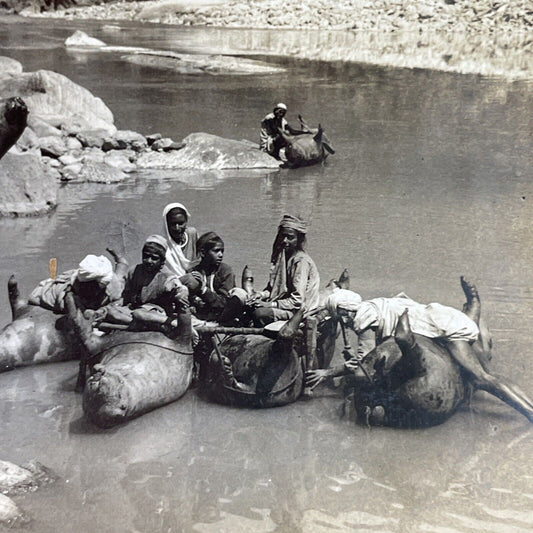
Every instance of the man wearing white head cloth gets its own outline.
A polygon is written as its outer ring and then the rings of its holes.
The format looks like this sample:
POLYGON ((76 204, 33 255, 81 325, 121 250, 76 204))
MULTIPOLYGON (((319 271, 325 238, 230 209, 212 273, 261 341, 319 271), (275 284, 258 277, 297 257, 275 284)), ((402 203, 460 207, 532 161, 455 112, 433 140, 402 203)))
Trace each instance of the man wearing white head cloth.
MULTIPOLYGON (((377 298, 357 303, 355 298, 350 299, 338 291, 333 293, 325 304, 332 314, 339 317, 348 316, 350 325, 357 335, 367 341, 369 334, 377 344, 387 337, 394 336, 404 354, 406 350, 424 357, 413 333, 442 341, 457 364, 466 372, 476 388, 490 393, 512 406, 533 422, 533 402, 514 384, 502 377, 491 374, 480 360, 472 345, 479 338, 480 301, 476 287, 462 277, 461 282, 466 298, 466 303, 462 311, 437 303, 421 304, 403 296, 391 298, 377 298)), ((326 377, 340 375, 356 368, 356 364, 351 365, 348 361, 342 369, 330 369, 324 373, 313 371, 308 374, 308 386, 315 386, 326 377)), ((372 345, 367 342, 358 353, 363 356, 367 354, 372 345)))
POLYGON ((120 264, 115 273, 111 262, 107 257, 88 254, 80 263, 77 269, 64 272, 53 279, 51 278, 42 281, 32 292, 29 299, 30 304, 37 305, 61 314, 66 314, 65 297, 68 292, 72 292, 77 306, 82 312, 99 309, 120 298, 124 287, 123 271, 127 270, 127 263, 122 259, 117 258, 120 264))
POLYGON ((274 108, 272 113, 267 114, 261 122, 260 139, 260 149, 279 160, 280 158, 279 150, 285 146, 285 140, 280 136, 279 129, 289 134, 296 135, 303 132, 292 128, 284 117, 287 111, 287 106, 283 103, 278 103, 274 108))

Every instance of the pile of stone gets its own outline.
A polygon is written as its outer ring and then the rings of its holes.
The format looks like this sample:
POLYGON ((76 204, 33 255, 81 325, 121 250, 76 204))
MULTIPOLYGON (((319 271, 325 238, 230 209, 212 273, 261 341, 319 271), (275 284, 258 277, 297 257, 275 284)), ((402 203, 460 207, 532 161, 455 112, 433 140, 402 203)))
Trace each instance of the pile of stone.
MULTIPOLYGON (((137 170, 136 162, 140 154, 147 151, 167 151, 180 149, 184 144, 176 143, 171 138, 164 138, 159 134, 150 135, 146 137, 139 133, 127 130, 118 130, 111 136, 106 130, 85 130, 79 131, 60 128, 54 134, 38 138, 35 145, 40 151, 43 163, 58 171, 60 180, 64 182, 85 182, 114 183, 124 180, 127 174, 137 170)), ((19 141, 18 146, 24 144, 19 141)))
POLYGON ((533 26, 533 9, 530 0, 516 0, 512 2, 497 0, 458 1, 454 0, 310 0, 303 2, 296 0, 231 0, 211 3, 177 0, 151 0, 140 2, 121 1, 71 8, 53 13, 49 12, 48 16, 64 16, 78 19, 85 18, 128 20, 145 20, 174 24, 258 28, 374 29, 384 32, 392 32, 409 27, 413 31, 430 26, 435 30, 477 33, 481 31, 527 31, 533 26))
MULTIPOLYGON (((510 3, 499 0, 311 0, 230 0, 213 2, 189 0, 169 0, 125 1, 124 0, 37 14, 41 16, 62 17, 71 19, 138 20, 177 25, 247 28, 334 30, 342 36, 335 36, 333 32, 301 33, 280 31, 274 39, 266 39, 264 43, 260 35, 247 40, 247 52, 287 55, 309 59, 364 62, 401 67, 437 69, 458 72, 501 76, 514 79, 533 77, 533 42, 531 38, 533 23, 533 7, 530 0, 516 0, 510 3), (344 40, 348 43, 344 46, 337 44, 344 40)), ((234 51, 244 48, 236 43, 234 51)))
POLYGON ((105 104, 87 90, 60 74, 43 70, 24 74, 21 64, 11 58, 0 57, 0 100, 16 96, 22 98, 28 109, 27 125, 18 140, 0 160, 0 216, 13 216, 43 214, 57 206, 57 192, 62 182, 118 183, 134 171, 148 169, 188 169, 201 170, 248 168, 279 168, 279 161, 260 151, 256 143, 226 139, 205 133, 191 134, 180 143, 156 133, 146 136, 130 130, 117 130, 114 124, 113 114, 105 104))
POLYGON ((43 70, 24 74, 21 64, 9 58, 0 57, 0 98, 21 97, 29 110, 27 126, 15 145, 0 159, 0 216, 41 214, 51 210, 57 205, 57 191, 62 181, 114 183, 126 179, 127 173, 136 169, 134 162, 139 152, 150 149, 171 149, 178 146, 169 139, 162 139, 160 135, 147 138, 134 132, 121 132, 114 126, 112 113, 100 99, 93 96, 90 92, 58 73, 43 70))

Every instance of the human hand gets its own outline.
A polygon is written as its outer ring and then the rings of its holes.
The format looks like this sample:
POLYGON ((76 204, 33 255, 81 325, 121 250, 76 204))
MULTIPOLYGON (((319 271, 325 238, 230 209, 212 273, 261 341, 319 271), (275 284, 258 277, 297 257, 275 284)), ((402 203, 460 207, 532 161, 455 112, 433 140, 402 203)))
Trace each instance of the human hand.
POLYGON ((353 357, 345 361, 344 366, 348 371, 354 372, 360 367, 360 363, 359 359, 353 357))
POLYGON ((318 369, 314 370, 310 370, 306 372, 306 381, 305 386, 311 389, 311 390, 317 387, 321 383, 325 380, 330 377, 329 369, 318 369))
POLYGON ((188 307, 189 305, 189 292, 186 286, 180 286, 175 288, 175 294, 174 298, 177 305, 184 309, 188 307))
POLYGON ((269 291, 257 291, 248 297, 246 304, 253 307, 257 305, 259 305, 267 299, 269 295, 269 291))
POLYGON ((206 282, 205 278, 201 273, 197 271, 194 271, 190 273, 193 278, 200 284, 200 291, 201 293, 205 292, 206 286, 206 282))

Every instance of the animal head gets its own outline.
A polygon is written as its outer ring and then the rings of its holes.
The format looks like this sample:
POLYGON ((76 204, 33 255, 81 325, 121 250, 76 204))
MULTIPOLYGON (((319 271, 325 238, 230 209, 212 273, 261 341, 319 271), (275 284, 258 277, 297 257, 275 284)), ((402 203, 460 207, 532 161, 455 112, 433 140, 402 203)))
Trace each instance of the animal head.
POLYGON ((363 363, 371 378, 376 379, 380 379, 384 378, 389 374, 391 370, 401 358, 402 353, 393 336, 385 339, 382 343, 377 346, 365 356, 363 363))
POLYGON ((10 124, 19 124, 21 123, 26 124, 26 119, 29 113, 29 111, 25 103, 19 96, 9 98, 5 103, 5 109, 4 114, 6 121, 10 124))
POLYGON ((343 271, 337 279, 332 278, 324 288, 320 291, 319 298, 319 306, 323 307, 328 296, 337 288, 345 289, 349 289, 350 283, 350 278, 348 270, 344 269, 343 271))
POLYGON ((107 370, 102 365, 95 365, 94 372, 88 380, 84 391, 83 400, 83 408, 90 421, 103 428, 108 428, 121 423, 127 418, 130 403, 127 390, 124 386, 124 382, 120 375, 107 370))

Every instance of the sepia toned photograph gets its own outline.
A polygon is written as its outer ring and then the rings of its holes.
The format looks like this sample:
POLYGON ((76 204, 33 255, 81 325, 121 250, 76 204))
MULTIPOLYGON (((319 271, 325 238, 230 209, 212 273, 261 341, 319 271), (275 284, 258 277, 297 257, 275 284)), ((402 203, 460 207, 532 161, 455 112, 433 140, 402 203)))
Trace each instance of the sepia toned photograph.
POLYGON ((529 0, 44 0, 2 0, 0 8, 0 268, 0 533, 526 533, 533 532, 533 125, 533 6, 529 0))

